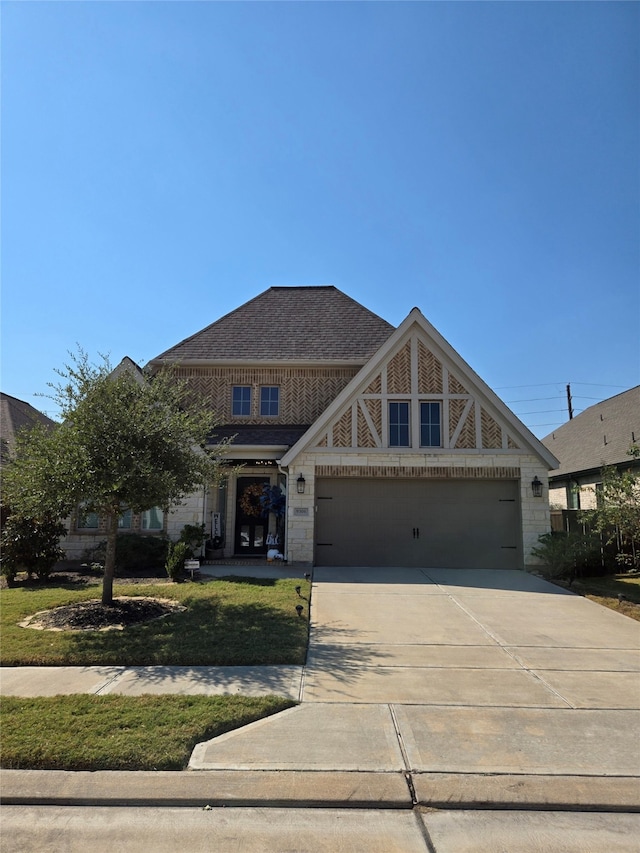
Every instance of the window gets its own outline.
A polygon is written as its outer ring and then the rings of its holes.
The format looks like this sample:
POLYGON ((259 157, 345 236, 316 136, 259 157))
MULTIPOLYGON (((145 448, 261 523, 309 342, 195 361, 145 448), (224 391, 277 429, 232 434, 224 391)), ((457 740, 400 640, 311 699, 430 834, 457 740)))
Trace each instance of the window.
POLYGON ((143 530, 154 531, 163 530, 163 513, 161 509, 156 507, 142 513, 141 518, 141 525, 143 530))
POLYGON ((232 414, 235 416, 251 416, 251 386, 234 386, 232 390, 232 414))
POLYGON ((573 510, 580 510, 580 488, 578 484, 572 485, 567 485, 567 508, 573 510))
POLYGON ((86 512, 83 506, 80 506, 78 510, 77 525, 77 529, 97 530, 99 526, 99 517, 97 513, 93 512, 86 512))
POLYGON ((420 404, 421 419, 420 430, 420 445, 423 447, 441 447, 441 411, 439 402, 426 402, 420 404))
POLYGON ((133 525, 132 523, 133 519, 132 509, 127 509, 120 516, 118 520, 118 529, 131 529, 133 525))
POLYGON ((277 416, 279 413, 279 387, 265 386, 260 389, 261 393, 260 400, 260 416, 277 416))
POLYGON ((406 447, 410 446, 409 435, 409 402, 389 402, 389 446, 394 447, 406 447))

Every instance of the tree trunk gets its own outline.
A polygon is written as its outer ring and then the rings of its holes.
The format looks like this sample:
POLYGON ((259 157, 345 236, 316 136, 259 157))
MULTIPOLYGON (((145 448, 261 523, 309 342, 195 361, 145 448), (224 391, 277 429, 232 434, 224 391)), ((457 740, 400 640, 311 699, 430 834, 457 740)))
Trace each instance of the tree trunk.
POLYGON ((107 515, 107 541, 102 594, 102 604, 108 606, 113 606, 113 580, 115 571, 116 544, 118 529, 118 516, 112 512, 107 515))

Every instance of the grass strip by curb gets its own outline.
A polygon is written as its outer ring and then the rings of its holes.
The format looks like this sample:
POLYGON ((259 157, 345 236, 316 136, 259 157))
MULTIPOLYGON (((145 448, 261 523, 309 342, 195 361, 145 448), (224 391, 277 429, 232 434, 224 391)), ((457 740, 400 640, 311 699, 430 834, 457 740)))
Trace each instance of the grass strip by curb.
POLYGON ((193 748, 198 743, 293 706, 295 702, 280 697, 204 696, 142 696, 138 697, 73 695, 35 698, 3 697, 0 701, 2 720, 2 736, 0 742, 0 766, 6 769, 80 770, 182 770, 186 768, 193 748))

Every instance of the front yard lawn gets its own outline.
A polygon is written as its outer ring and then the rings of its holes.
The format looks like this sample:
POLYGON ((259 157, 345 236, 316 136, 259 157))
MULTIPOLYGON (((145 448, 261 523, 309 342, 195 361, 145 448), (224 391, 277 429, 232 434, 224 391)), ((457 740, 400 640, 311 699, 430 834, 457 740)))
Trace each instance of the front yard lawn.
POLYGON ((0 700, 2 719, 2 734, 0 750, 0 766, 7 769, 86 770, 184 770, 196 744, 295 705, 292 701, 276 697, 251 698, 238 696, 143 696, 139 697, 74 695, 35 698, 5 697, 0 700))
POLYGON ((640 621, 640 576, 620 575, 610 575, 608 576, 579 578, 574 581, 570 588, 571 590, 613 610, 640 621), (618 599, 619 595, 623 596, 622 600, 618 599))
MULTIPOLYGON (((7 666, 32 665, 230 665, 303 664, 305 659, 308 631, 308 601, 298 596, 295 589, 301 582, 294 579, 275 580, 232 577, 195 583, 131 584, 114 585, 114 596, 140 596, 175 600, 186 606, 187 610, 120 630, 90 631, 53 631, 21 627, 19 623, 37 612, 76 602, 100 597, 100 588, 92 585, 79 589, 70 583, 60 586, 25 586, 0 590, 0 664, 7 666), (299 603, 305 606, 300 618, 295 609, 299 603)), ((303 582, 302 596, 309 596, 309 585, 303 582)))

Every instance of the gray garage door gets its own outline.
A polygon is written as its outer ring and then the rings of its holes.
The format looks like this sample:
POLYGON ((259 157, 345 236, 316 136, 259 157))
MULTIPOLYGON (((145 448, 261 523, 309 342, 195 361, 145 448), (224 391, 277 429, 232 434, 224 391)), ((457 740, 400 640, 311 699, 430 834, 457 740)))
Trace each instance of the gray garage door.
POLYGON ((316 564, 331 566, 419 566, 427 568, 522 568, 518 481, 442 480, 417 480, 331 479, 320 478, 316 484, 317 507, 316 520, 316 564))

